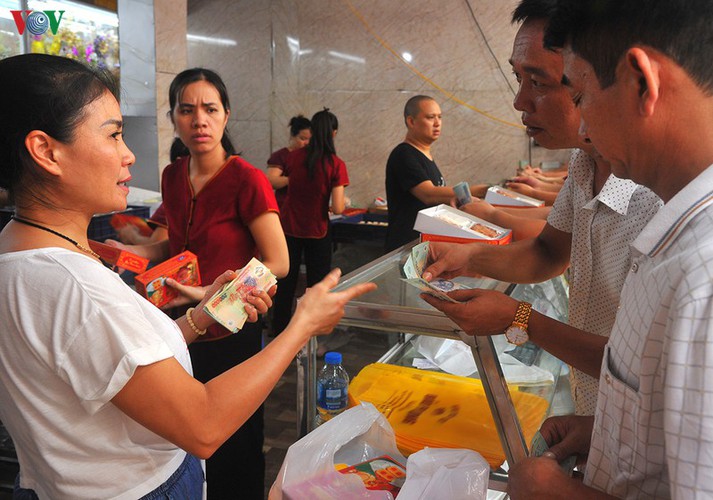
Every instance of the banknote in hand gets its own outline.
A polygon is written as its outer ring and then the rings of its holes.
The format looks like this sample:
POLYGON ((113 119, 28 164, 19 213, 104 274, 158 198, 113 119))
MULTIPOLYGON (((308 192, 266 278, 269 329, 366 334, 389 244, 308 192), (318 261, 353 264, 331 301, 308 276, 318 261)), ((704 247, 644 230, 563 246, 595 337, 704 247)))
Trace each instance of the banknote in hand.
POLYGON ((246 296, 254 290, 267 291, 276 283, 276 278, 266 266, 253 257, 248 264, 239 271, 237 277, 211 297, 204 309, 209 316, 233 333, 239 331, 243 326, 249 315, 245 312, 246 296))
POLYGON ((472 199, 470 191, 469 185, 466 181, 462 181, 454 186, 453 189, 457 200, 457 204, 459 207, 472 202, 472 199))
POLYGON ((413 247, 411 253, 403 266, 403 272, 406 277, 403 281, 417 288, 422 292, 450 302, 457 302, 446 294, 450 291, 469 288, 451 281, 439 278, 429 282, 422 278, 422 274, 427 264, 429 252, 429 242, 424 242, 413 247))

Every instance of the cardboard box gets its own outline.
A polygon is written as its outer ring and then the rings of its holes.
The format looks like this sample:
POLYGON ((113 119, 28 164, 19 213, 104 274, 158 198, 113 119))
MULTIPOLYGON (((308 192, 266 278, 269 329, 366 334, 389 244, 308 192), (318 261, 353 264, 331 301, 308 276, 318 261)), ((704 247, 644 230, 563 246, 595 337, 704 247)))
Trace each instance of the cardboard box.
MULTIPOLYGON (((92 218, 87 231, 87 235, 89 239, 97 241, 104 241, 109 238, 113 239, 117 239, 117 234, 111 223, 111 218, 117 213, 107 213, 105 214, 95 214, 92 218)), ((130 214, 145 218, 149 217, 150 211, 150 207, 146 206, 129 205, 126 210, 119 212, 123 214, 130 214)))
POLYGON ((105 262, 117 267, 136 273, 143 273, 149 265, 149 259, 144 258, 130 252, 99 242, 93 240, 89 240, 89 245, 92 250, 98 254, 105 262))
POLYGON ((511 231, 446 205, 442 204, 422 210, 418 213, 414 227, 414 230, 421 232, 421 241, 443 241, 463 243, 481 242, 500 245, 507 244, 512 240, 511 231))
POLYGON ((472 243, 477 242, 496 245, 505 245, 511 243, 512 239, 511 232, 505 238, 498 240, 486 240, 454 237, 441 235, 422 233, 419 241, 424 242, 428 241, 433 242, 462 243, 472 243))
POLYGON ((493 186, 488 189, 485 197, 485 201, 495 206, 522 207, 542 207, 545 205, 544 201, 520 194, 514 191, 498 186, 493 186))
POLYGON ((176 291, 165 285, 165 279, 171 278, 182 284, 194 286, 201 284, 197 258, 191 251, 185 251, 159 264, 145 272, 135 277, 135 290, 159 308, 178 296, 176 291))
POLYGON ((152 235, 153 231, 144 218, 128 214, 118 213, 111 216, 110 223, 113 228, 117 231, 122 228, 128 225, 136 227, 140 235, 147 237, 152 235))

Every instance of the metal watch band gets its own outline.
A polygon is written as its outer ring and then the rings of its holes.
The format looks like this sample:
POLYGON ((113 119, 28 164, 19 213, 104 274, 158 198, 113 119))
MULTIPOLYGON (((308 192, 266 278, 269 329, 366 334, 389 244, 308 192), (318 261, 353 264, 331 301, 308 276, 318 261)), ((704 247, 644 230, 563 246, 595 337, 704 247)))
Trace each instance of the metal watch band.
POLYGON ((529 320, 531 314, 532 304, 524 301, 521 301, 518 306, 514 319, 514 323, 522 325, 526 330, 528 326, 529 320))

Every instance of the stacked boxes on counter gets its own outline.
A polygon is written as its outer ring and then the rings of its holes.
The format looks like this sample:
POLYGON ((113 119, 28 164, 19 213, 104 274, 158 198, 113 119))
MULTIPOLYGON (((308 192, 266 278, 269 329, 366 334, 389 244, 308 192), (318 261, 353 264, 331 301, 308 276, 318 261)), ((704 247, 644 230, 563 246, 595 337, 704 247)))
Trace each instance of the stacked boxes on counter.
POLYGON ((533 207, 542 207, 545 205, 544 201, 533 198, 499 186, 492 186, 486 191, 485 201, 495 206, 532 208, 533 207))

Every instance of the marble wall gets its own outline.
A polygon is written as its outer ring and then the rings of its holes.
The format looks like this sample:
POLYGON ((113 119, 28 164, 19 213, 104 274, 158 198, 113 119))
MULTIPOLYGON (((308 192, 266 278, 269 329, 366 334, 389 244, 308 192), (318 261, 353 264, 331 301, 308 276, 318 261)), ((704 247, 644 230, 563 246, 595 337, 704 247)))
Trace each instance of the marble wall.
MULTIPOLYGON (((356 206, 366 206, 377 196, 384 196, 384 166, 391 149, 404 138, 403 105, 409 97, 418 94, 432 95, 441 105, 444 117, 443 134, 433 148, 434 157, 450 185, 462 180, 496 182, 512 174, 519 160, 528 158, 528 139, 519 123, 519 113, 512 108, 515 84, 508 61, 516 28, 508 20, 517 0, 459 0, 412 0, 406 4, 393 0, 188 0, 188 65, 213 68, 223 76, 229 89, 232 108, 230 128, 236 146, 253 165, 263 168, 271 152, 287 144, 289 118, 299 112, 309 116, 326 106, 341 120, 336 151, 347 163, 352 183, 347 192, 356 206)), ((533 162, 567 158, 564 152, 553 153, 535 146, 531 151, 533 162)))
POLYGON ((124 130, 125 140, 136 156, 136 162, 132 170, 132 186, 159 191, 160 183, 160 172, 168 164, 170 144, 173 139, 173 127, 166 114, 168 106, 168 88, 174 76, 185 68, 187 63, 186 32, 187 7, 186 0, 121 0, 118 4, 120 39, 121 79, 122 92, 121 107, 125 125, 124 130))
POLYGON ((186 68, 187 62, 187 0, 154 0, 154 25, 156 44, 156 121, 158 133, 158 162, 160 172, 169 162, 169 155, 170 147, 174 137, 174 128, 168 116, 169 101, 168 92, 170 84, 174 77, 186 68))
POLYGON ((124 138, 136 157, 136 161, 132 170, 132 185, 154 190, 158 189, 159 183, 157 167, 158 149, 156 118, 156 60, 153 5, 152 0, 122 0, 118 5, 121 77, 121 107, 124 123, 124 138))

